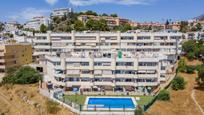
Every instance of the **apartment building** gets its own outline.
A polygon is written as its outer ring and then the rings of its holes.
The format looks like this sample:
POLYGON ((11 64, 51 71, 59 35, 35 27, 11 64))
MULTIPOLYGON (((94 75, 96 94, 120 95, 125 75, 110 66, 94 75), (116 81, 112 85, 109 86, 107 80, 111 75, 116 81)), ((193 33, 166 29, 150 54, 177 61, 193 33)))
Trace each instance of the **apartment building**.
POLYGON ((40 17, 34 17, 30 20, 25 23, 24 28, 29 29, 33 29, 37 31, 41 30, 40 29, 40 27, 43 23, 45 26, 48 26, 49 22, 49 19, 43 16, 38 16, 40 17))
POLYGON ((20 25, 18 22, 14 21, 8 21, 10 22, 6 22, 5 25, 5 31, 8 32, 13 32, 14 30, 14 32, 18 30, 18 26, 20 25))
POLYGON ((189 32, 185 35, 187 39, 194 40, 200 40, 204 41, 204 32, 189 32))
POLYGON ((29 44, 13 44, 9 43, 7 44, 5 43, 0 45, 0 73, 5 72, 5 70, 9 68, 21 66, 27 64, 32 63, 32 46, 29 44))
POLYGON ((101 16, 87 15, 80 15, 79 17, 78 15, 78 20, 80 20, 85 23, 90 19, 97 20, 103 19, 107 21, 107 25, 110 27, 118 26, 124 24, 128 23, 128 24, 132 25, 132 22, 130 20, 118 17, 105 16, 101 16))
POLYGON ((74 11, 73 10, 72 8, 60 8, 58 9, 54 9, 51 14, 50 16, 51 18, 56 17, 60 17, 67 16, 74 11))
POLYGON ((144 89, 144 87, 148 87, 149 92, 150 92, 157 88, 161 82, 166 80, 166 72, 173 72, 169 62, 167 61, 167 57, 163 55, 149 54, 150 53, 145 54, 135 53, 122 53, 118 52, 110 53, 106 52, 82 53, 68 52, 70 53, 63 53, 60 55, 55 56, 53 55, 46 56, 47 62, 47 75, 50 79, 49 80, 57 86, 64 86, 70 91, 77 89, 83 91, 117 91, 126 92, 124 91, 133 92, 142 92, 144 89))
POLYGON ((57 86, 65 86, 68 90, 72 90, 76 89, 80 90, 97 91, 109 90, 110 91, 136 91, 136 90, 141 92, 148 89, 151 91, 159 86, 161 82, 165 82, 168 78, 167 74, 172 72, 173 68, 178 56, 181 52, 181 45, 182 35, 181 33, 161 32, 153 32, 123 33, 117 32, 113 33, 109 32, 85 32, 79 33, 74 31, 70 33, 56 33, 36 34, 34 40, 34 56, 45 56, 45 63, 47 67, 47 72, 45 76, 47 76, 47 81, 51 81, 57 86))
POLYGON ((138 52, 142 53, 146 52, 153 53, 159 53, 167 55, 169 60, 173 60, 171 61, 175 63, 176 57, 175 55, 180 53, 181 51, 181 41, 182 35, 181 33, 163 32, 149 32, 127 33, 113 32, 115 33, 107 32, 83 32, 81 33, 72 31, 71 33, 55 33, 35 34, 35 38, 33 39, 34 45, 34 54, 35 56, 48 54, 59 52, 65 52, 70 51, 81 52, 90 51, 94 52, 105 51, 117 51, 119 50, 125 52, 138 52))

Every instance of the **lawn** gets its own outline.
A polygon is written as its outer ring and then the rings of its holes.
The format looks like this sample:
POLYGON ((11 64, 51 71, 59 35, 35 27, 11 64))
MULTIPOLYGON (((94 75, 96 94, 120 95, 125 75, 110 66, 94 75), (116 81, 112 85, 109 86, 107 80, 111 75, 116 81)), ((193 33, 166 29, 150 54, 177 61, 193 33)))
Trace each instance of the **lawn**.
MULTIPOLYGON (((65 95, 65 99, 67 99, 71 101, 75 102, 81 105, 84 105, 85 103, 85 101, 87 96, 83 95, 65 95)), ((140 97, 140 101, 137 101, 138 104, 142 106, 143 105, 147 104, 149 102, 153 99, 153 96, 133 96, 136 97, 140 97)), ((132 96, 123 96, 126 97, 134 97, 132 96)), ((117 97, 116 95, 115 97, 117 97)), ((120 97, 122 97, 121 95, 120 97)))

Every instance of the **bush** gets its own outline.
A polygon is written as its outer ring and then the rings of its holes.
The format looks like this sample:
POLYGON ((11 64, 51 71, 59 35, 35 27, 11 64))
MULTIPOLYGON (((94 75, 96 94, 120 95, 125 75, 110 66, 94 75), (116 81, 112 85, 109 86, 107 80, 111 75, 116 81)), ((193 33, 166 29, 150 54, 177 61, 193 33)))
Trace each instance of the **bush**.
POLYGON ((178 69, 177 67, 178 72, 185 72, 186 68, 186 63, 184 58, 181 58, 178 63, 178 69))
POLYGON ((40 80, 42 80, 42 76, 34 69, 30 67, 26 66, 27 67, 21 67, 21 68, 17 70, 13 69, 9 69, 12 70, 8 72, 6 76, 6 77, 3 78, 3 83, 19 84, 29 84, 36 83, 40 80))
POLYGON ((178 76, 174 78, 172 82, 172 89, 175 90, 181 90, 185 89, 185 83, 186 85, 184 78, 178 76))
POLYGON ((61 111, 60 110, 59 104, 53 101, 48 100, 46 103, 46 105, 48 113, 55 114, 59 112, 57 111, 61 111))
POLYGON ((141 107, 139 106, 138 106, 135 111, 135 115, 143 115, 143 111, 141 107))
POLYGON ((195 69, 194 67, 190 66, 186 66, 186 73, 191 74, 193 74, 195 69))
POLYGON ((198 78, 196 80, 198 84, 200 87, 204 87, 204 65, 201 65, 198 69, 198 78))
POLYGON ((195 53, 194 52, 190 52, 187 54, 187 58, 190 60, 193 60, 195 57, 195 53))
POLYGON ((157 97, 158 100, 166 101, 170 100, 170 95, 168 91, 167 90, 164 90, 160 91, 160 92, 157 97))

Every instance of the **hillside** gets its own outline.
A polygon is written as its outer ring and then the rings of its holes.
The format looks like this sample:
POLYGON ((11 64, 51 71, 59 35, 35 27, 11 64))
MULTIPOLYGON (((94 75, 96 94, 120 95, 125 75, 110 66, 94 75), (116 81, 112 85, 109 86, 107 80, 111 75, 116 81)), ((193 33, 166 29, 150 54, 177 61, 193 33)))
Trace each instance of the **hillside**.
POLYGON ((195 18, 196 19, 200 20, 204 20, 204 14, 201 15, 195 18))

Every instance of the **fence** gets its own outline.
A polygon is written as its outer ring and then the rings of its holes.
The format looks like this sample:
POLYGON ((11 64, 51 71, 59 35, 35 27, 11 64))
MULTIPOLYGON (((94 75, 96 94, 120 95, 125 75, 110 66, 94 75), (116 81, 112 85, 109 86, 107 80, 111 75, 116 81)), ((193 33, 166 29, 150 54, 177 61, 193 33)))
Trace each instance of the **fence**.
POLYGON ((63 93, 62 95, 58 92, 54 92, 54 93, 53 97, 59 101, 77 110, 81 112, 104 112, 108 111, 110 112, 114 111, 119 112, 134 112, 136 107, 134 107, 131 105, 118 105, 120 104, 115 105, 115 104, 113 105, 109 104, 105 105, 101 106, 103 105, 81 105, 76 103, 64 98, 63 93))

